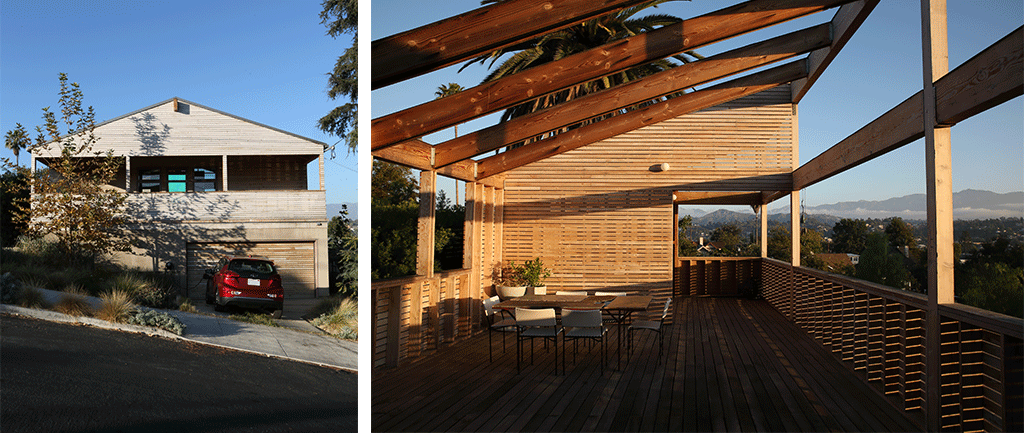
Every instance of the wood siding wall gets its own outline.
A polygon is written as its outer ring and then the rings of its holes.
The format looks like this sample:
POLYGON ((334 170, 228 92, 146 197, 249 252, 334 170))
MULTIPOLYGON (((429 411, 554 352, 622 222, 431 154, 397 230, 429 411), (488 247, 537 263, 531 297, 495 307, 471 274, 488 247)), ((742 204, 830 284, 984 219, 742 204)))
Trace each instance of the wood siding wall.
POLYGON ((504 187, 503 259, 521 261, 539 257, 554 271, 547 284, 553 289, 592 290, 610 288, 671 293, 673 272, 673 191, 746 191, 789 190, 791 181, 795 118, 788 85, 643 128, 510 171, 504 187), (669 171, 655 171, 654 166, 669 163, 669 171))
POLYGON ((281 191, 243 191, 188 193, 149 193, 129 194, 126 207, 129 218, 135 221, 246 221, 325 221, 325 191, 289 190, 281 191))
POLYGON ((251 190, 302 190, 307 189, 307 172, 306 165, 312 160, 305 156, 279 156, 275 157, 257 156, 228 156, 228 191, 251 190))
MULTIPOLYGON (((96 129, 96 135, 101 139, 94 150, 100 151, 113 150, 115 155, 143 156, 184 155, 200 156, 205 155, 319 155, 323 150, 322 144, 222 113, 179 101, 179 110, 175 113, 173 102, 169 101, 101 124, 96 129)), ((36 156, 46 156, 46 152, 40 152, 36 156)), ((53 155, 59 155, 59 148, 53 155)))

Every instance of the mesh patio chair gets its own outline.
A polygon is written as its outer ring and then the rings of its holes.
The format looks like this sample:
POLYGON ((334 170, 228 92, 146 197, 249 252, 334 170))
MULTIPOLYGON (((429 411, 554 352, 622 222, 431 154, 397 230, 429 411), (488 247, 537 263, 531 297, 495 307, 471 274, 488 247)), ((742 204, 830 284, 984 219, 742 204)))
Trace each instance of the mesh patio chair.
MULTIPOLYGON (((626 296, 630 293, 626 292, 609 292, 599 291, 595 292, 595 296, 616 296, 614 297, 626 296)), ((612 313, 606 312, 605 313, 603 321, 606 323, 611 324, 613 323, 618 324, 618 322, 612 317, 612 313)))
MULTIPOLYGON (((515 319, 511 317, 509 312, 505 310, 497 310, 492 307, 501 301, 497 295, 483 301, 484 311, 488 321, 489 356, 489 360, 493 363, 492 332, 496 331, 503 332, 514 332, 516 325, 515 319), (496 317, 500 318, 496 321, 496 317)), ((506 351, 505 338, 503 334, 502 338, 503 348, 503 353, 506 351)))
POLYGON ((583 297, 587 296, 587 292, 583 291, 556 291, 555 295, 564 296, 583 296, 583 297))
POLYGON ((557 324, 554 308, 536 309, 516 308, 515 316, 518 331, 517 346, 517 372, 521 370, 521 360, 523 352, 522 343, 528 339, 531 343, 531 365, 533 361, 533 339, 540 338, 546 341, 552 341, 555 348, 555 374, 558 375, 558 336, 562 331, 562 327, 557 324))
POLYGON ((629 344, 627 352, 631 354, 632 348, 633 332, 644 330, 656 332, 659 334, 659 361, 663 350, 664 340, 664 335, 663 330, 664 322, 670 310, 672 301, 673 300, 667 298, 660 320, 638 320, 629 326, 629 344))
MULTIPOLYGON (((578 340, 582 338, 600 342, 601 348, 601 367, 603 373, 605 361, 605 349, 604 340, 607 330, 604 326, 600 309, 594 309, 580 310, 574 309, 564 309, 562 312, 562 325, 564 329, 563 339, 573 339, 574 345, 574 354, 573 363, 575 363, 576 353, 578 350, 578 340)), ((563 372, 564 370, 564 355, 563 357, 563 372)))

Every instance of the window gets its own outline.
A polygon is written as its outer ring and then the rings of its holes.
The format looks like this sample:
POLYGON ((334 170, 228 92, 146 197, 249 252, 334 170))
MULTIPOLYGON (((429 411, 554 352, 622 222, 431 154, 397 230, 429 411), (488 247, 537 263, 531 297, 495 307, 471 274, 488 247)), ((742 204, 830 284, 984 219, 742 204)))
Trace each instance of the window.
POLYGON ((167 192, 185 192, 186 190, 187 179, 186 170, 182 169, 172 169, 168 170, 167 183, 167 192))
POLYGON ((216 191, 216 173, 211 170, 203 168, 194 168, 193 173, 194 191, 199 192, 216 191))
POLYGON ((161 173, 160 169, 146 169, 141 172, 139 187, 141 192, 157 192, 161 191, 161 173))

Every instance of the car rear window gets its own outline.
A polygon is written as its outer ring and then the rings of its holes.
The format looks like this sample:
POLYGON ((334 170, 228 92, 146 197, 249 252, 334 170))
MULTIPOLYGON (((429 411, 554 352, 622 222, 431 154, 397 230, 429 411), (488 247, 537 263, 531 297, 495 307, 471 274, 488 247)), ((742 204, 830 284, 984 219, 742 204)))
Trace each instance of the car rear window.
POLYGON ((268 278, 277 271, 275 268, 270 262, 260 260, 239 259, 230 261, 227 269, 233 271, 244 277, 249 278, 268 278))

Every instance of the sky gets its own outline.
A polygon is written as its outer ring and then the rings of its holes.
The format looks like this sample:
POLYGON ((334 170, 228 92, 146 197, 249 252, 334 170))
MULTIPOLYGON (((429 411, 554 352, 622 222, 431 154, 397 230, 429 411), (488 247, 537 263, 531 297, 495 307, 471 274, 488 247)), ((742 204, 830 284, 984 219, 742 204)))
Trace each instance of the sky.
MULTIPOLYGON (((801 166, 923 88, 919 1, 889 0, 881 2, 799 104, 799 154, 801 166)), ((956 125, 952 128, 953 190, 978 189, 1002 193, 1024 190, 1024 105, 1019 97, 956 125)), ((801 196, 807 206, 862 200, 880 200, 925 192, 924 143, 923 139, 803 190, 801 196)), ((951 70, 1023 24, 1021 0, 996 0, 988 1, 948 1, 949 64, 951 70)), ((475 64, 458 73, 457 65, 374 91, 371 95, 373 118, 433 100, 438 86, 453 82, 468 88, 480 83, 488 68, 475 64)), ((459 0, 441 2, 408 14, 407 2, 396 0, 373 1, 371 33, 374 40, 480 7, 479 0, 459 0)), ((836 10, 831 10, 698 49, 699 54, 709 55, 830 20, 836 10)), ((669 2, 649 11, 687 18, 720 9, 739 1, 692 1, 669 2)), ((494 115, 458 126, 460 134, 496 123, 494 115)), ((453 137, 449 129, 423 138, 433 144, 453 137)), ((450 198, 454 180, 445 178, 438 183, 450 198)), ((769 205, 771 212, 790 207, 788 198, 769 205)))
MULTIPOLYGON (((86 106, 93 106, 98 123, 177 97, 331 145, 339 140, 318 130, 317 120, 344 101, 327 97, 327 77, 338 57, 351 43, 350 36, 329 37, 320 21, 321 1, 235 1, 231 0, 115 1, 0 0, 0 129, 4 134, 21 122, 35 138, 34 126, 42 125, 42 107, 57 109, 60 71, 67 74, 70 81, 80 83, 86 106)), ((357 158, 342 144, 332 158, 325 159, 325 177, 328 203, 357 202, 357 158)), ((317 162, 310 165, 309 186, 318 190, 317 162)), ((0 157, 13 158, 13 152, 2 147, 0 157)), ((23 151, 19 160, 26 166, 29 156, 23 151)))

